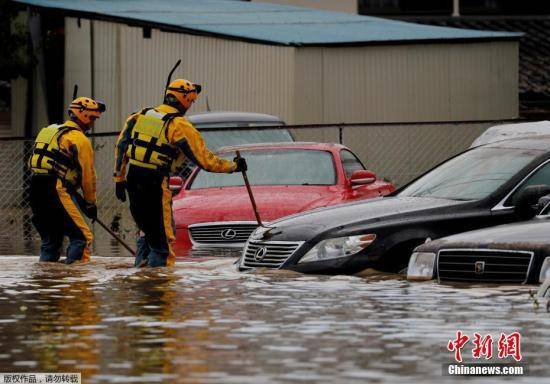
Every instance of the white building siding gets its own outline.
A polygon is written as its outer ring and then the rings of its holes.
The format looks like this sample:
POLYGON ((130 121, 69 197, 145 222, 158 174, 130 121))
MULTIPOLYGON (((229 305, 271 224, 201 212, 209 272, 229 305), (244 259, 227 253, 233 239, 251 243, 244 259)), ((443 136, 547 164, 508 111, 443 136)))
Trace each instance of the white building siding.
MULTIPOLYGON (((203 85, 203 92, 190 112, 206 111, 206 97, 213 110, 236 110, 268 113, 292 119, 294 112, 294 48, 270 46, 206 37, 164 32, 153 29, 151 39, 143 38, 142 29, 114 23, 94 21, 94 96, 106 102, 108 111, 96 125, 95 132, 119 130, 128 114, 142 107, 159 104, 162 100, 164 87, 168 73, 178 59, 183 59, 180 67, 174 72, 173 79, 183 77, 203 85)), ((65 103, 70 102, 74 82, 79 83, 80 95, 91 94, 90 25, 90 21, 82 20, 80 29, 75 18, 67 18, 65 103)))
MULTIPOLYGON (((206 111, 206 97, 213 110, 235 110, 260 112, 278 115, 290 123, 321 123, 505 119, 518 117, 518 42, 496 42, 461 44, 442 44, 320 48, 316 47, 285 47, 256 44, 216 38, 164 32, 153 28, 151 39, 143 38, 142 28, 94 20, 94 95, 107 103, 108 111, 96 127, 96 132, 119 130, 128 114, 144 106, 161 103, 167 73, 180 57, 182 62, 173 77, 184 77, 203 85, 203 93, 191 112, 206 111)), ((80 85, 80 94, 91 94, 90 21, 82 20, 79 29, 75 18, 66 18, 66 70, 65 103, 69 102, 75 81, 80 85)))
POLYGON ((295 122, 301 123, 355 122, 424 121, 499 119, 516 118, 518 113, 518 48, 516 42, 495 42, 491 43, 409 45, 333 48, 297 48, 296 73, 303 77, 296 84, 297 104, 302 100, 310 100, 307 106, 296 106, 295 122))

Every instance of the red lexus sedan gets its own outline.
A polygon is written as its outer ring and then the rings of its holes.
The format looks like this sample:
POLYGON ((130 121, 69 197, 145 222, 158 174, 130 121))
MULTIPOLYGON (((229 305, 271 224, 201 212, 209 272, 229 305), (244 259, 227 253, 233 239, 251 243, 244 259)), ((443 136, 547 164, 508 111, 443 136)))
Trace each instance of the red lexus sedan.
MULTIPOLYGON (((267 223, 278 218, 316 208, 358 200, 384 196, 394 191, 394 186, 390 183, 377 179, 374 173, 367 170, 361 162, 347 147, 338 144, 290 142, 286 143, 252 144, 221 148, 218 155, 231 160, 238 149, 248 164, 248 175, 262 221, 267 223)), ((249 197, 241 173, 225 174, 210 173, 196 168, 174 199, 173 207, 177 234, 176 253, 182 255, 192 248, 211 247, 242 247, 249 236, 257 226, 249 197)))

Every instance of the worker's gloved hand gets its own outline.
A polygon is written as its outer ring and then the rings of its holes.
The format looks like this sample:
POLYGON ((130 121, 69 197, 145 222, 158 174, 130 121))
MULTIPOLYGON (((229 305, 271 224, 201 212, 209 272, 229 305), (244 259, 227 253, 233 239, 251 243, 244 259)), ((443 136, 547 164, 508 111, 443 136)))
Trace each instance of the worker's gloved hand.
POLYGON ((115 192, 117 199, 121 201, 121 202, 125 202, 126 200, 126 183, 125 181, 115 182, 115 192))
POLYGON ((241 172, 245 171, 246 172, 248 168, 247 169, 247 164, 245 159, 241 157, 236 157, 232 160, 236 163, 237 168, 236 166, 235 172, 241 172))
POLYGON ((86 203, 86 204, 83 209, 85 215, 89 218, 95 221, 96 219, 97 221, 97 207, 95 204, 91 203, 86 203))

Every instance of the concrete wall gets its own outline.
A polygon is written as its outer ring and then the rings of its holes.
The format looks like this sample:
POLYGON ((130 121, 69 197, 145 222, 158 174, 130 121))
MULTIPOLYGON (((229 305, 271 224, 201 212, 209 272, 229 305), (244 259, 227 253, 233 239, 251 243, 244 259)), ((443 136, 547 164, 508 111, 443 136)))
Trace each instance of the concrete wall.
POLYGON ((295 6, 336 11, 351 13, 358 13, 358 0, 251 0, 255 2, 272 3, 287 5, 291 5, 295 6))
POLYGON ((296 106, 294 119, 295 123, 425 121, 505 119, 518 117, 518 44, 514 42, 488 42, 471 44, 443 44, 333 48, 299 48, 296 52, 296 106))

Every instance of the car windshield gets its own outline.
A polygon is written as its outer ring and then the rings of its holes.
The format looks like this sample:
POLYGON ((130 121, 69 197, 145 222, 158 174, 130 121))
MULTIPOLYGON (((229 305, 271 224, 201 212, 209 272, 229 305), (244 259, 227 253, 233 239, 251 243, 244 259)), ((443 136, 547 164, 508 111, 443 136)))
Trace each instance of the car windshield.
MULTIPOLYGON (((336 175, 331 152, 316 150, 258 150, 245 152, 241 155, 246 158, 248 169, 247 174, 251 185, 334 185, 336 181, 336 175)), ((192 182, 190 189, 213 188, 219 187, 240 186, 244 185, 243 177, 240 173, 224 174, 212 173, 200 170, 192 182)), ((226 159, 231 159, 236 155, 232 153, 221 156, 226 159)))
POLYGON ((400 192, 399 196, 427 197, 457 200, 477 200, 485 198, 506 182, 532 160, 541 153, 537 151, 506 148, 479 147, 468 151, 446 162, 420 178, 400 192))
POLYGON ((205 141, 208 148, 214 151, 224 146, 228 146, 245 144, 260 143, 287 142, 292 142, 293 138, 288 130, 283 128, 278 129, 260 129, 256 130, 252 129, 235 130, 231 129, 225 129, 201 131, 201 134, 205 141))

